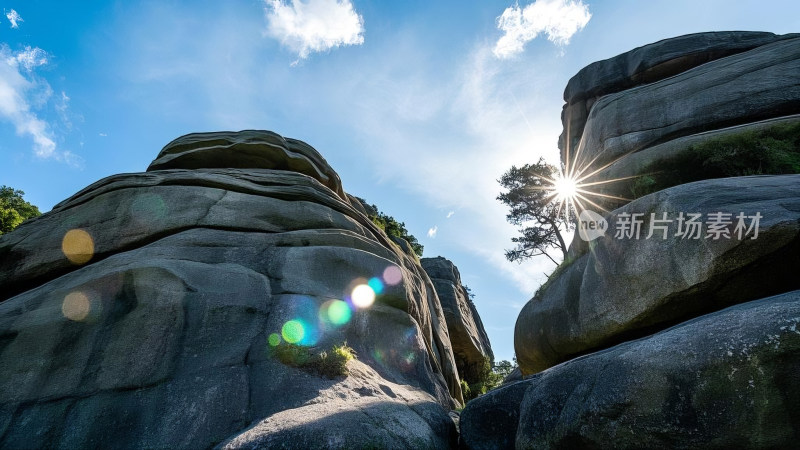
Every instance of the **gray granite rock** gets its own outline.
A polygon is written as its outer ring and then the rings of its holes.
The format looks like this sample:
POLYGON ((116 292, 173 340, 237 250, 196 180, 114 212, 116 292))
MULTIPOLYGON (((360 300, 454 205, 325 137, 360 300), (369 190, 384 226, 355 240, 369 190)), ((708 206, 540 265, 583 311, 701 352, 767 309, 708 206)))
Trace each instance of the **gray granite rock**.
POLYGON ((796 407, 800 394, 800 290, 738 305, 688 321, 659 333, 565 362, 524 380, 497 389, 469 402, 461 414, 462 445, 467 449, 631 448, 793 448, 800 437, 800 413, 796 407))
POLYGON ((473 303, 463 286, 458 269, 452 262, 442 257, 420 259, 422 266, 431 279, 438 295, 445 317, 456 363, 460 377, 470 383, 477 382, 484 364, 486 360, 493 361, 494 357, 489 340, 481 320, 473 303))
POLYGON ((43 215, 0 237, 0 283, 4 287, 0 314, 0 448, 205 448, 220 444, 251 447, 255 442, 297 445, 296 435, 306 436, 308 446, 344 448, 412 444, 421 448, 442 448, 455 443, 455 427, 447 412, 463 401, 444 314, 433 285, 415 257, 402 251, 337 189, 338 179, 314 150, 287 139, 289 151, 262 142, 283 139, 266 132, 189 135, 170 144, 146 173, 111 176, 90 186, 43 215), (352 375, 331 379, 311 369, 304 370, 281 363, 268 341, 291 320, 300 320, 304 333, 300 344, 316 353, 346 341, 358 358, 347 363, 352 375), (375 304, 348 308, 350 319, 336 322, 324 312, 331 300, 349 300, 353 287, 374 278, 375 304), (348 437, 340 441, 314 440, 321 433, 348 437), (326 421, 306 420, 310 417, 329 416, 333 410, 343 413, 326 421), (231 169, 241 150, 247 162, 231 169), (271 168, 257 165, 287 159, 271 168), (359 418, 345 429, 346 417, 359 418))
POLYGON ((742 177, 710 180, 681 185, 643 197, 610 213, 608 233, 589 244, 587 251, 568 265, 522 309, 515 327, 515 346, 518 362, 523 374, 535 373, 576 356, 608 346, 732 304, 751 300, 800 287, 796 272, 800 264, 800 175, 742 177), (688 239, 677 235, 677 217, 681 213, 701 213, 703 223, 700 239, 688 239), (641 213, 643 222, 640 238, 616 238, 616 224, 621 214, 641 213), (749 215, 761 214, 758 237, 754 241, 752 232, 740 240, 735 230, 738 213, 749 215), (725 227, 731 238, 708 236, 708 213, 731 213, 731 223, 725 227), (659 229, 648 239, 651 212, 659 220, 667 213, 668 222, 667 238, 659 229))
POLYGON ((578 167, 599 167, 618 158, 673 139, 715 129, 800 113, 800 86, 797 75, 800 71, 800 38, 794 38, 763 45, 752 50, 712 61, 663 80, 601 97, 591 108, 580 142, 570 158, 578 167))
POLYGON ((726 31, 697 33, 666 39, 640 47, 605 60, 595 62, 585 67, 569 80, 564 93, 565 106, 562 115, 563 131, 559 139, 559 149, 565 151, 565 136, 570 135, 570 149, 576 148, 582 134, 590 109, 600 97, 665 79, 708 62, 747 51, 777 41, 800 36, 796 34, 778 35, 766 32, 726 31))

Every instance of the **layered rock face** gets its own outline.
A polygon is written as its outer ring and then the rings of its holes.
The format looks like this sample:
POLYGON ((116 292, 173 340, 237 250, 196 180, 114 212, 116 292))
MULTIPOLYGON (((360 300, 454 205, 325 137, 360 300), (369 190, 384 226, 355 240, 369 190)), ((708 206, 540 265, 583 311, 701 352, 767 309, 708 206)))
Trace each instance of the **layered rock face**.
POLYGON ((567 86, 562 139, 562 163, 589 176, 587 190, 621 198, 590 197, 596 204, 583 204, 601 214, 608 228, 585 241, 576 232, 566 261, 521 311, 515 327, 515 351, 524 379, 472 401, 462 413, 461 434, 468 448, 544 448, 603 447, 623 448, 714 447, 772 448, 793 446, 800 434, 800 421, 790 406, 800 401, 797 380, 800 291, 800 177, 797 163, 800 114, 800 35, 775 36, 768 33, 726 32, 690 35, 658 42, 586 67, 567 86), (693 172, 694 183, 675 182, 632 201, 631 183, 611 179, 660 175, 660 167, 693 172), (736 175, 764 174, 721 178, 716 168, 742 164, 735 159, 747 157, 756 162, 736 175), (694 167, 674 167, 681 161, 693 161, 694 167), (783 165, 769 166, 776 158, 783 165))
POLYGON ((445 316, 433 285, 415 258, 398 247, 363 214, 363 208, 344 193, 337 175, 311 146, 261 130, 235 133, 205 133, 183 136, 165 147, 146 172, 112 176, 87 187, 42 216, 0 237, 0 278, 3 300, 0 304, 0 448, 79 448, 112 446, 120 448, 205 448, 221 444, 226 448, 378 448, 391 447, 444 448, 454 443, 455 427, 446 410, 463 401, 445 316), (290 358, 299 349, 317 355, 345 342, 354 349, 357 358, 348 362, 349 375, 329 378, 290 358))
POLYGON ((494 359, 488 337, 475 307, 463 285, 457 267, 450 261, 443 257, 423 258, 420 263, 432 281, 438 295, 445 316, 456 364, 460 378, 465 380, 469 383, 477 382, 484 365, 487 361, 491 363, 494 359))

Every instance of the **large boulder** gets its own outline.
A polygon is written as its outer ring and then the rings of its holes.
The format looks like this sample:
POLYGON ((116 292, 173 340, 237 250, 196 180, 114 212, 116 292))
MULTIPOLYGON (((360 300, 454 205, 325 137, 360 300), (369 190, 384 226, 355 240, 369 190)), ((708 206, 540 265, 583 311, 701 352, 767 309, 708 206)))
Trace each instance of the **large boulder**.
POLYGON ((494 358, 488 337, 475 307, 463 285, 457 267, 450 261, 442 257, 420 259, 422 266, 432 281, 438 295, 445 316, 456 364, 460 378, 470 383, 477 382, 486 362, 493 362, 494 358))
POLYGON ((795 407, 800 400, 800 290, 776 296, 742 304, 686 322, 665 331, 561 364, 522 381, 505 386, 469 402, 461 415, 462 441, 468 449, 629 448, 793 448, 800 437, 800 411, 795 407))
MULTIPOLYGON (((800 264, 800 175, 742 177, 708 180, 678 186, 643 197, 609 214, 607 233, 590 244, 586 253, 561 268, 559 273, 524 306, 517 320, 515 331, 515 346, 518 362, 524 374, 535 373, 576 356, 608 346, 732 304, 800 288, 800 280, 796 272, 800 264), (676 235, 680 213, 687 214, 702 213, 702 229, 698 240, 676 235), (642 214, 642 230, 638 238, 618 235, 616 225, 620 219, 633 214, 642 214), (728 235, 708 236, 710 215, 719 212, 731 214, 730 223, 723 228, 728 235), (739 212, 749 216, 760 214, 757 239, 753 239, 755 228, 747 235, 736 232, 739 212), (666 214, 668 222, 652 224, 668 226, 667 233, 658 229, 648 238, 652 213, 658 221, 666 214)), ((747 218, 743 223, 749 228, 753 221, 747 218)))
POLYGON ((663 40, 637 48, 608 59, 595 62, 585 67, 569 80, 564 92, 565 105, 562 114, 564 130, 559 140, 559 145, 563 152, 566 148, 565 141, 569 135, 569 148, 575 149, 583 131, 589 112, 598 99, 603 96, 662 80, 715 60, 747 51, 777 41, 800 36, 796 34, 778 35, 764 32, 729 31, 696 33, 663 40))
MULTIPOLYGON (((590 191, 619 198, 629 198, 636 194, 636 186, 643 177, 648 177, 655 182, 662 179, 681 178, 663 170, 668 167, 676 168, 680 176, 687 171, 686 162, 700 161, 708 166, 695 168, 692 173, 697 173, 703 179, 712 178, 717 176, 710 166, 719 165, 731 166, 742 164, 737 161, 724 161, 721 155, 704 156, 698 153, 698 147, 715 143, 726 146, 731 159, 738 159, 742 161, 749 156, 763 159, 768 164, 770 160, 780 158, 769 155, 771 148, 761 145, 769 139, 755 139, 751 137, 769 133, 776 128, 800 125, 800 114, 764 120, 685 136, 652 146, 619 159, 587 179, 587 183, 597 182, 605 180, 619 180, 592 186, 590 191), (750 148, 742 148, 740 143, 752 138, 750 148), (752 151, 751 156, 745 154, 747 150, 752 151)), ((771 173, 772 167, 748 167, 752 172, 771 173)), ((614 201, 603 202, 606 198, 596 196, 593 200, 611 205, 614 201)))
POLYGON ((570 158, 574 166, 598 168, 604 164, 647 147, 690 134, 766 119, 800 113, 800 86, 797 82, 797 75, 800 71, 800 37, 778 41, 704 64, 663 80, 601 97, 591 108, 580 142, 570 158))
POLYGON ((112 445, 118 448, 204 448, 224 442, 227 448, 250 447, 259 442, 272 447, 276 439, 289 439, 282 445, 295 445, 297 435, 308 435, 303 447, 333 448, 411 446, 436 449, 454 443, 455 426, 447 411, 463 402, 445 318, 432 283, 415 258, 402 251, 339 190, 338 177, 310 146, 265 131, 187 135, 164 149, 148 173, 116 175, 93 184, 45 214, 0 237, 0 283, 4 288, 0 319, 0 448, 82 448, 112 445), (357 355, 340 372, 329 373, 310 363, 346 341, 357 355), (313 440, 325 433, 329 440, 313 440))

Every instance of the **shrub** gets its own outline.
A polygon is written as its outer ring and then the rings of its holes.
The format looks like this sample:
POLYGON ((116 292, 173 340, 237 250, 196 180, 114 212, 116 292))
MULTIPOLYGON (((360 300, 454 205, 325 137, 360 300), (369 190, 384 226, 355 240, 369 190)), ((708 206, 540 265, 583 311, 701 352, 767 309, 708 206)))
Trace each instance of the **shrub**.
POLYGON ((409 233, 405 226, 404 222, 399 222, 391 216, 387 215, 379 210, 376 205, 370 205, 363 198, 355 197, 364 206, 371 221, 385 232, 389 236, 401 238, 407 241, 416 255, 422 257, 424 246, 417 241, 416 237, 409 233))
POLYGON ((689 146, 688 150, 679 156, 665 161, 658 161, 643 168, 643 172, 650 174, 637 178, 630 186, 631 192, 635 198, 677 185, 706 179, 765 174, 791 174, 800 173, 800 123, 776 125, 765 129, 743 132, 712 139, 689 146))
POLYGON ((289 366, 298 368, 330 378, 350 375, 346 365, 348 361, 355 359, 355 351, 345 343, 333 346, 329 349, 320 351, 319 353, 313 353, 311 348, 299 345, 283 342, 271 347, 272 355, 282 363, 289 366))
POLYGON ((0 186, 0 235, 4 233, 10 232, 26 220, 41 215, 37 207, 31 204, 23 199, 24 192, 7 186, 0 186))

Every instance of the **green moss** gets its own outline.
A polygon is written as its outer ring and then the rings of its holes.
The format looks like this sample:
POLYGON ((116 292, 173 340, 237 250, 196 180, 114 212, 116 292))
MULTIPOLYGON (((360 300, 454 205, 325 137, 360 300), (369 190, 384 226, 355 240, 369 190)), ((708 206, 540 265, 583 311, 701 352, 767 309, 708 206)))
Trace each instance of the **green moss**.
POLYGON ((707 179, 766 174, 793 174, 800 173, 800 123, 776 125, 765 129, 743 132, 708 140, 691 146, 679 156, 666 160, 653 163, 643 168, 643 172, 648 174, 635 179, 630 186, 631 193, 636 198, 677 185, 707 179))
POLYGON ((348 361, 356 358, 355 351, 345 343, 339 345, 335 345, 328 349, 319 351, 315 353, 312 348, 283 342, 271 348, 272 355, 282 363, 289 366, 298 368, 330 378, 350 375, 346 365, 348 361))

